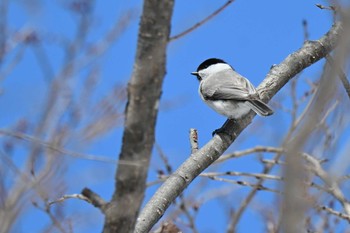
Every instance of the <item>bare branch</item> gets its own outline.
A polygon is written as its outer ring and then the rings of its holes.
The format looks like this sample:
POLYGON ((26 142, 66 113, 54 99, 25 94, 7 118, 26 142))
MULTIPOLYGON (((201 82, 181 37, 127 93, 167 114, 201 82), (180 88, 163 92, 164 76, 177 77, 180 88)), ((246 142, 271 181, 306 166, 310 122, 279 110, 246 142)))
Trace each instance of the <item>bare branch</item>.
POLYGON ((346 214, 350 216, 350 204, 348 200, 345 197, 337 183, 336 180, 331 178, 328 174, 322 167, 317 159, 306 153, 302 153, 302 155, 311 165, 312 163, 312 170, 317 176, 321 178, 328 187, 327 192, 334 196, 341 204, 345 210, 346 214))
MULTIPOLYGON (((161 148, 157 143, 156 145, 155 144, 156 148, 156 149, 161 159, 164 164, 165 168, 165 170, 167 173, 168 174, 172 173, 173 170, 172 167, 169 162, 168 158, 165 154, 161 148)), ((164 174, 164 172, 162 171, 157 172, 160 173, 164 174)))
POLYGON ((47 205, 50 206, 54 204, 61 203, 68 199, 78 199, 83 200, 89 203, 91 203, 91 202, 88 198, 81 194, 67 194, 53 201, 48 202, 47 205))
POLYGON ((331 55, 327 55, 326 57, 327 61, 336 71, 340 79, 347 94, 350 100, 350 84, 346 76, 346 75, 340 67, 336 64, 335 63, 331 55))
POLYGON ((275 180, 282 181, 283 179, 283 177, 269 174, 257 173, 238 172, 233 171, 229 171, 227 172, 213 172, 203 173, 199 175, 202 177, 207 177, 224 176, 242 176, 253 177, 257 179, 262 179, 275 180))
POLYGON ((275 158, 273 159, 261 159, 260 161, 265 164, 270 165, 286 165, 286 163, 284 161, 278 160, 275 158))
MULTIPOLYGON (((4 56, 5 56, 6 51, 7 29, 7 16, 8 10, 9 0, 4 0, 0 2, 0 66, 2 65, 4 56)), ((1 82, 1 77, 0 80, 1 82)))
POLYGON ((196 153, 194 152, 198 151, 198 133, 196 129, 191 128, 190 130, 190 134, 189 136, 191 148, 191 153, 196 153))
POLYGON ((238 158, 247 155, 255 153, 260 153, 264 152, 273 153, 280 153, 284 151, 280 148, 270 147, 260 146, 256 146, 256 147, 241 151, 235 152, 228 154, 223 155, 218 159, 216 160, 214 164, 220 163, 232 158, 238 158))
POLYGON ((54 204, 61 203, 68 199, 78 199, 83 200, 91 204, 95 207, 99 209, 104 213, 108 203, 104 200, 97 194, 95 193, 91 190, 87 188, 84 188, 81 193, 82 194, 67 194, 53 201, 47 202, 47 208, 49 208, 54 204))
POLYGON ((336 7, 332 6, 325 6, 321 4, 316 4, 317 7, 323 10, 326 9, 324 10, 328 10, 335 11, 336 9, 336 7))
POLYGON ((307 20, 304 19, 302 22, 304 35, 304 41, 308 41, 309 39, 309 37, 308 24, 307 20))
MULTIPOLYGON (((235 229, 239 220, 243 214, 250 202, 251 202, 258 191, 258 187, 262 185, 263 185, 264 179, 260 179, 255 185, 253 188, 243 201, 236 212, 231 219, 230 223, 229 221, 227 232, 230 233, 235 232, 235 229)), ((265 164, 264 168, 263 169, 262 174, 268 174, 272 169, 275 164, 276 163, 271 163, 269 164, 265 164)), ((279 160, 282 155, 282 153, 277 153, 274 157, 273 161, 279 161, 279 160)))
MULTIPOLYGON (((13 137, 33 143, 39 145, 41 145, 48 149, 52 150, 61 154, 70 156, 81 159, 103 162, 115 164, 116 162, 115 160, 105 157, 99 156, 80 153, 68 150, 65 149, 44 141, 43 141, 36 137, 32 136, 19 132, 9 131, 11 130, 0 129, 0 134, 2 134, 8 136, 13 137)), ((119 161, 119 163, 123 163, 123 161, 119 161)))
POLYGON ((316 206, 314 207, 318 209, 319 210, 323 210, 331 214, 348 221, 350 224, 350 216, 341 212, 339 212, 333 209, 326 206, 316 206))
POLYGON ((60 221, 56 218, 54 214, 52 213, 49 205, 47 205, 44 207, 39 206, 39 204, 35 202, 32 202, 33 205, 38 209, 46 213, 49 217, 53 224, 59 231, 63 233, 67 233, 67 232, 60 221))
POLYGON ((235 1, 233 0, 228 0, 225 4, 211 14, 201 21, 197 23, 191 27, 180 33, 176 35, 169 38, 169 42, 170 42, 184 36, 198 28, 216 16, 221 12, 233 2, 235 1))
MULTIPOLYGON (((216 160, 231 144, 236 138, 251 122, 255 115, 251 112, 243 119, 237 120, 233 122, 229 120, 225 122, 224 130, 231 135, 221 134, 215 135, 212 140, 199 150, 193 154, 169 177, 157 191, 151 199, 146 205, 139 216, 136 227, 136 232, 148 232, 152 227, 165 212, 168 207, 171 203, 199 174, 216 160)), ((296 52, 290 55, 280 64, 273 67, 263 82, 259 85, 258 90, 263 100, 267 101, 271 99, 288 81, 302 70, 324 57, 333 50, 338 40, 341 29, 341 23, 336 23, 327 34, 318 41, 305 43, 303 47, 296 52)))
POLYGON ((219 177, 213 176, 208 176, 208 178, 218 181, 230 183, 239 185, 244 186, 255 188, 258 190, 262 190, 271 192, 280 194, 282 193, 281 191, 272 189, 262 185, 252 184, 246 181, 239 181, 227 179, 219 177))

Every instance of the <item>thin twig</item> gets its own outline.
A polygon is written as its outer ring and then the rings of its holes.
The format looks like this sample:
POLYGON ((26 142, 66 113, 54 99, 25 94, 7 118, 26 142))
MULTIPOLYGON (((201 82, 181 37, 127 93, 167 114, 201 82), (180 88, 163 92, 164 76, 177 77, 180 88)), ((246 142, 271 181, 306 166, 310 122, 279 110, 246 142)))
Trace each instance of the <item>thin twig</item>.
POLYGON ((189 136, 191 148, 191 153, 196 153, 194 152, 198 151, 198 134, 196 129, 192 128, 190 130, 190 134, 189 136))
MULTIPOLYGON (((241 204, 229 223, 227 233, 231 233, 235 232, 235 229, 240 219, 250 202, 252 201, 258 190, 257 188, 253 188, 241 204)), ((277 148, 269 148, 269 150, 264 152, 269 152, 276 153, 276 154, 270 163, 265 163, 262 173, 263 174, 267 174, 273 169, 274 165, 278 164, 281 165, 286 163, 279 160, 284 152, 282 148, 278 148, 278 150, 275 149, 277 148)), ((291 139, 293 133, 301 121, 304 117, 307 110, 311 105, 312 99, 315 97, 313 96, 311 100, 306 107, 301 115, 297 118, 293 119, 289 130, 286 136, 284 141, 287 141, 291 139)), ((265 179, 261 179, 255 184, 258 186, 263 184, 264 180, 265 179)), ((297 104, 293 104, 293 110, 291 110, 297 112, 296 108, 299 106, 297 104)), ((260 148, 261 152, 263 152, 262 148, 260 148)))
POLYGON ((349 180, 350 179, 350 175, 349 174, 347 175, 341 176, 338 180, 338 182, 345 181, 345 180, 349 180))
MULTIPOLYGON (((62 148, 56 146, 48 142, 46 142, 36 137, 26 134, 19 132, 12 131, 3 129, 0 129, 0 134, 16 138, 33 143, 41 145, 49 149, 59 153, 77 158, 94 161, 110 163, 114 164, 117 162, 113 159, 112 159, 105 157, 88 154, 85 154, 72 151, 62 148)), ((120 164, 123 161, 119 161, 120 164)))
POLYGON ((329 193, 333 196, 340 202, 344 209, 347 215, 350 215, 350 204, 348 200, 345 197, 337 183, 336 180, 332 179, 328 174, 322 167, 318 161, 317 159, 306 153, 302 153, 302 157, 306 160, 311 164, 312 164, 312 171, 319 177, 320 177, 329 188, 327 191, 329 193))
MULTIPOLYGON (((283 194, 283 191, 282 191, 271 189, 262 185, 256 184, 252 184, 245 181, 238 181, 221 178, 220 178, 213 176, 212 177, 208 176, 210 178, 214 180, 231 183, 237 184, 243 186, 251 187, 255 189, 260 190, 267 191, 279 194, 283 194)), ((314 205, 315 208, 320 210, 324 210, 336 216, 346 220, 350 222, 350 216, 347 214, 342 213, 325 206, 322 206, 314 205)), ((315 183, 309 183, 310 187, 314 187, 318 188, 318 186, 310 185, 315 183)), ((322 187, 321 190, 324 190, 322 187)), ((303 197, 299 197, 297 198, 301 198, 303 197)))
POLYGON ((256 153, 268 152, 269 153, 280 153, 284 150, 280 148, 271 147, 257 146, 256 147, 241 151, 235 152, 229 154, 223 155, 217 160, 216 160, 214 164, 220 163, 232 158, 236 158, 251 154, 256 153))
MULTIPOLYGON (((236 232, 235 231, 235 229, 243 213, 256 194, 259 190, 258 187, 262 186, 263 182, 265 181, 264 179, 260 179, 255 185, 253 188, 243 201, 236 212, 233 216, 228 226, 227 232, 230 233, 236 232)), ((263 169, 262 174, 268 174, 272 169, 274 165, 275 164, 265 164, 264 168, 263 169)), ((282 155, 282 153, 277 153, 274 158, 273 160, 278 161, 282 155)))
POLYGON ((186 217, 188 221, 189 226, 192 230, 193 233, 197 233, 199 232, 196 227, 195 222, 195 218, 190 212, 187 206, 186 200, 185 199, 183 195, 180 195, 180 201, 181 199, 180 205, 180 209, 184 214, 186 217))
POLYGON ((304 41, 308 41, 309 39, 308 24, 307 20, 304 19, 302 22, 304 35, 304 41))
POLYGON ((325 6, 321 4, 316 4, 317 7, 323 10, 328 10, 332 11, 333 15, 333 22, 337 21, 336 20, 337 11, 338 11, 337 7, 333 6, 329 5, 331 6, 325 6))
POLYGON ((169 162, 168 158, 163 151, 159 145, 160 144, 155 143, 156 149, 159 155, 165 166, 167 174, 171 174, 173 169, 172 168, 171 164, 169 162))
MULTIPOLYGON (((179 198, 180 199, 180 203, 179 205, 180 209, 184 214, 188 220, 189 227, 191 228, 194 233, 198 233, 198 231, 196 228, 195 224, 195 220, 193 216, 191 214, 187 206, 186 199, 185 199, 183 194, 181 194, 179 198)), ((156 144, 156 148, 160 157, 164 164, 166 168, 166 171, 167 175, 160 175, 161 180, 162 178, 163 177, 168 177, 172 172, 172 166, 171 166, 167 157, 158 144, 156 144)), ((190 140, 192 139, 190 133, 190 140)), ((192 130, 191 128, 191 132, 192 134, 192 130)), ((195 132, 196 133, 197 133, 196 129, 195 132)), ((198 151, 198 147, 197 145, 197 149, 198 151)))
POLYGON ((269 191, 275 193, 281 194, 281 191, 272 189, 264 186, 260 184, 252 184, 248 182, 244 181, 239 181, 228 179, 218 177, 214 176, 209 176, 207 177, 213 180, 224 182, 235 184, 242 186, 250 187, 255 188, 260 191, 260 190, 269 191))
POLYGON ((321 4, 316 4, 317 7, 323 10, 325 9, 326 10, 336 11, 336 7, 332 6, 325 6, 321 4))
POLYGON ((4 81, 5 78, 7 78, 16 66, 21 60, 23 57, 23 56, 25 53, 27 47, 28 46, 20 44, 22 45, 18 45, 16 50, 17 50, 13 58, 8 62, 7 62, 5 67, 3 67, 0 73, 0 80, 1 82, 4 81))
POLYGON ((286 165, 285 161, 278 160, 274 159, 261 159, 260 161, 265 164, 280 165, 286 165))
POLYGON ((298 79, 296 78, 292 80, 291 81, 291 86, 290 84, 291 89, 290 92, 291 90, 292 107, 291 115, 292 119, 292 122, 296 122, 295 121, 297 117, 298 107, 299 107, 297 99, 297 81, 298 79))
POLYGON ((158 179, 147 183, 146 186, 147 187, 151 187, 151 186, 159 184, 164 182, 168 176, 163 176, 158 179))
POLYGON ((104 213, 108 203, 102 198, 97 194, 88 188, 84 188, 81 193, 82 194, 67 194, 53 201, 47 202, 47 209, 48 209, 54 204, 61 203, 68 199, 78 199, 83 200, 91 204, 95 207, 99 209, 104 213))
POLYGON ((53 201, 48 202, 47 205, 50 206, 57 203, 61 203, 68 199, 78 199, 83 200, 89 203, 91 203, 91 202, 88 198, 81 194, 67 194, 53 201))
POLYGON ((226 176, 244 176, 253 177, 257 179, 262 179, 277 180, 282 181, 283 179, 283 177, 274 175, 266 174, 261 174, 253 173, 241 172, 230 171, 226 172, 213 172, 203 173, 199 175, 202 177, 209 177, 226 176))
POLYGON ((335 210, 326 206, 323 206, 315 205, 315 208, 319 210, 323 210, 331 214, 348 221, 349 223, 350 221, 350 216, 341 212, 335 210))
POLYGON ((191 27, 176 35, 169 38, 169 42, 174 41, 172 40, 180 39, 178 38, 182 37, 198 28, 210 20, 221 12, 228 6, 235 1, 233 0, 229 0, 222 6, 216 10, 211 14, 205 18, 201 21, 197 23, 191 27))
POLYGON ((350 84, 347 78, 345 73, 343 71, 334 61, 331 55, 327 55, 326 58, 327 62, 335 69, 340 79, 347 94, 350 99, 350 84))
POLYGON ((33 205, 38 209, 44 212, 48 215, 51 220, 53 224, 60 232, 65 233, 67 232, 62 225, 62 221, 58 220, 54 214, 52 213, 49 205, 46 205, 45 208, 40 206, 39 205, 37 202, 32 202, 33 205))

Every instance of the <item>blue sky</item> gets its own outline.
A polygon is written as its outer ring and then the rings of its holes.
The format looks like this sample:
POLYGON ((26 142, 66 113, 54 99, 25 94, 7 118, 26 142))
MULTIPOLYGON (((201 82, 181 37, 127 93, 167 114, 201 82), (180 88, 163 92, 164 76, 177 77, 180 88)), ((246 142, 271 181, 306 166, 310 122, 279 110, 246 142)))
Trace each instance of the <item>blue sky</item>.
MULTIPOLYGON (((214 19, 187 35, 169 44, 167 56, 167 74, 164 81, 161 108, 156 125, 156 140, 168 158, 174 169, 184 161, 189 155, 188 133, 190 128, 196 128, 199 133, 199 144, 204 145, 211 137, 211 132, 222 125, 225 119, 206 106, 200 99, 197 92, 198 82, 191 74, 203 60, 212 57, 223 58, 256 86, 262 81, 272 65, 281 62, 287 55, 301 47, 304 39, 303 34, 302 20, 307 20, 310 39, 318 39, 332 26, 332 17, 330 12, 318 9, 314 4, 319 3, 327 5, 324 1, 280 0, 261 1, 257 0, 237 0, 214 19)), ((135 55, 139 18, 142 8, 142 1, 96 1, 95 16, 93 26, 88 36, 88 41, 94 41, 103 36, 126 10, 132 10, 133 16, 130 25, 112 45, 104 55, 93 60, 92 63, 100 67, 99 83, 95 95, 96 100, 107 94, 115 84, 126 85, 131 73, 135 55)), ((5 129, 15 124, 17 120, 25 116, 35 122, 39 115, 37 111, 45 101, 47 84, 50 78, 44 76, 32 49, 27 48, 23 59, 10 75, 0 83, 0 88, 4 91, 0 98, 0 108, 7 113, 0 116, 0 126, 5 129)), ((76 17, 64 8, 64 4, 70 1, 31 1, 30 6, 26 5, 24 0, 11 1, 8 22, 12 31, 30 27, 43 34, 58 35, 69 40, 74 36, 76 17)), ((83 187, 89 187, 108 200, 111 196, 114 186, 113 182, 115 170, 114 165, 68 158, 70 166, 66 174, 70 181, 66 193, 79 193, 83 187)), ((232 146, 229 151, 248 148, 258 145, 279 145, 290 121, 290 116, 275 106, 275 114, 267 118, 257 117, 232 146)), ((197 225, 200 232, 224 232, 227 219, 223 207, 225 202, 239 202, 250 189, 210 181, 202 191, 226 185, 234 190, 226 199, 209 201, 199 211, 197 225)), ((176 1, 172 23, 171 35, 176 35, 201 20, 227 1, 183 0, 176 1)), ((103 217, 98 210, 78 200, 70 200, 65 203, 68 215, 77 210, 83 222, 75 227, 75 232, 99 232, 103 224, 103 217), (86 219, 89 224, 85 227, 86 219)), ((69 144, 71 150, 117 158, 120 150, 122 127, 118 127, 91 145, 83 145, 77 148, 69 144)), ((35 232, 49 220, 46 215, 35 210, 31 210, 19 221, 29 229, 19 226, 18 232, 35 232)), ((261 168, 255 157, 233 161, 222 166, 222 170, 260 172, 261 168)), ((63 52, 57 44, 48 39, 43 43, 52 69, 56 74, 63 60, 63 52)), ((239 227, 240 232, 264 232, 258 214, 253 210, 248 210, 239 227)), ((322 61, 309 68, 303 73, 303 77, 313 80, 321 73, 322 61)), ((289 88, 285 87, 283 91, 273 98, 271 105, 276 106, 275 101, 290 105, 289 88)), ((163 167, 155 150, 148 180, 155 180, 155 170, 163 167)), ((257 202, 274 202, 272 196, 268 194, 257 198, 257 202)), ((84 73, 77 73, 77 81, 71 84, 78 88, 84 73)), ((146 201, 151 196, 156 187, 152 187, 147 191, 146 201)), ((307 87, 302 84, 298 87, 301 92, 307 87)), ((190 193, 195 190, 189 188, 186 192, 190 193)))

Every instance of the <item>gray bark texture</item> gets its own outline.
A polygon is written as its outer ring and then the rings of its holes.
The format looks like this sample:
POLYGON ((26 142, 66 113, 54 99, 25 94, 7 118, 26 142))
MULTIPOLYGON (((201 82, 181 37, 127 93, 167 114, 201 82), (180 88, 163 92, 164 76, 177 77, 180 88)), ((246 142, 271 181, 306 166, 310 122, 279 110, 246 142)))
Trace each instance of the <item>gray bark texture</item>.
POLYGON ((174 2, 173 0, 145 0, 144 2, 138 37, 136 59, 134 64, 133 73, 128 85, 128 100, 125 111, 125 124, 121 150, 115 180, 115 192, 110 203, 109 202, 105 210, 105 222, 103 232, 105 233, 120 232, 124 233, 133 232, 137 216, 144 197, 144 193, 146 189, 146 181, 151 153, 153 147, 155 135, 155 127, 163 80, 166 72, 166 50, 170 32, 170 26, 174 2))
MULTIPOLYGON (((137 221, 135 232, 140 233, 148 232, 157 222, 165 212, 168 207, 197 176, 223 154, 226 149, 230 146, 237 137, 251 122, 255 115, 253 111, 244 118, 234 121, 230 120, 226 121, 223 127, 231 135, 223 134, 215 135, 208 143, 189 157, 163 184, 156 192, 143 209, 137 221)), ((342 30, 341 23, 336 23, 327 34, 317 41, 307 41, 302 48, 291 54, 283 61, 278 65, 273 66, 263 81, 257 89, 263 101, 267 102, 292 78, 304 69, 323 58, 333 50, 336 45, 342 30)))

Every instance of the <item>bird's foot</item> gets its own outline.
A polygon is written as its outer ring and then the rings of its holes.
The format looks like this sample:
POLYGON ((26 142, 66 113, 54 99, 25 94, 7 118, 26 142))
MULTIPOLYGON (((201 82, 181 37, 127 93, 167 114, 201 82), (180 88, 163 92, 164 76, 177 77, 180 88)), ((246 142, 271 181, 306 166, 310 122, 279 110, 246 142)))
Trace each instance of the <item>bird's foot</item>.
MULTIPOLYGON (((215 135, 216 134, 225 134, 229 136, 230 138, 232 133, 231 127, 232 129, 232 124, 230 125, 229 121, 226 121, 224 125, 220 128, 213 131, 212 134, 213 138, 215 135)), ((236 123, 236 120, 232 119, 231 118, 231 122, 236 123)))
POLYGON ((222 127, 218 129, 217 129, 212 132, 212 135, 214 138, 215 134, 225 134, 229 136, 230 136, 229 132, 224 128, 226 127, 222 127))
POLYGON ((211 137, 212 135, 214 138, 215 134, 219 134, 223 133, 227 134, 227 133, 223 127, 220 128, 215 130, 211 133, 211 137))

